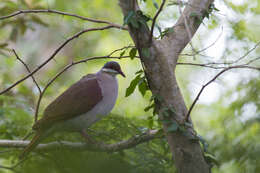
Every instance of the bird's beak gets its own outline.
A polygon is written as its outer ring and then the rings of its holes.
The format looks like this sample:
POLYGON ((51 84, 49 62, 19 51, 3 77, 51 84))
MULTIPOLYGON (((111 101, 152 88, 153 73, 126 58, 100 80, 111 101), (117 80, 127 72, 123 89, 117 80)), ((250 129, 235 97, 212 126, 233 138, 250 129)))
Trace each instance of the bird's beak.
POLYGON ((121 70, 117 72, 124 77, 126 77, 124 73, 123 73, 121 69, 119 69, 121 70))

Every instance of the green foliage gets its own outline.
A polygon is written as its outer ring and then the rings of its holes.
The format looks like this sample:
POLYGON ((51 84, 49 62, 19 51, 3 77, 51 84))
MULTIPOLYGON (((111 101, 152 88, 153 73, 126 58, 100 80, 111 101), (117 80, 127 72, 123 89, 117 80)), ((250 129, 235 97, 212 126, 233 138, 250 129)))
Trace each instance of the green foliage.
POLYGON ((160 8, 159 7, 156 1, 157 0, 152 0, 153 4, 156 9, 160 8))
POLYGON ((130 58, 133 59, 135 58, 137 53, 137 49, 136 48, 132 48, 129 53, 130 58))
POLYGON ((171 121, 171 123, 167 129, 168 132, 176 132, 177 131, 179 127, 178 123, 177 123, 173 121, 172 123, 171 121))
POLYGON ((125 98, 126 97, 127 97, 131 95, 134 91, 136 87, 141 79, 141 75, 140 74, 136 76, 135 79, 132 80, 129 86, 126 90, 125 98))
POLYGON ((247 2, 240 5, 235 5, 233 2, 229 1, 225 1, 226 4, 235 11, 243 14, 247 11, 248 11, 248 8, 249 4, 247 2))
POLYGON ((142 95, 143 96, 145 96, 146 93, 149 89, 147 82, 145 77, 142 77, 140 81, 139 80, 138 88, 140 92, 142 95))
POLYGON ((241 20, 232 24, 232 28, 234 29, 234 34, 237 38, 237 39, 241 40, 241 39, 245 38, 246 32, 245 34, 246 26, 246 22, 245 20, 241 20))
MULTIPOLYGON (((135 73, 134 80, 129 84, 128 80, 119 79, 120 87, 119 99, 113 112, 120 115, 111 115, 96 124, 88 132, 94 139, 108 143, 113 143, 124 140, 136 135, 141 135, 148 129, 160 129, 163 122, 169 125, 168 132, 179 132, 188 136, 191 141, 199 141, 204 150, 204 158, 209 164, 214 165, 212 173, 229 173, 260 172, 259 146, 260 132, 260 120, 259 116, 260 104, 258 95, 260 86, 259 75, 254 73, 251 78, 249 73, 239 71, 241 81, 236 89, 221 92, 220 99, 208 106, 201 102, 191 117, 195 128, 203 137, 189 134, 186 129, 192 125, 188 123, 181 125, 166 118, 177 112, 174 108, 166 108, 164 112, 165 120, 158 120, 155 102, 161 102, 162 98, 158 95, 151 95, 143 70, 139 70, 141 65, 138 63, 136 47, 117 52, 119 57, 128 54, 133 60, 125 60, 119 61, 125 71, 131 75, 135 73), (246 74, 246 79, 241 78, 246 74)), ((0 21, 0 90, 6 88, 28 73, 9 50, 14 47, 31 69, 35 68, 52 53, 54 49, 70 36, 86 28, 97 27, 101 25, 76 19, 72 17, 46 14, 25 14, 8 19, 0 21)), ((43 172, 57 173, 76 172, 90 172, 169 173, 176 173, 166 139, 162 138, 145 143, 128 150, 108 153, 102 152, 61 150, 38 153, 31 153, 30 158, 17 167, 17 171, 26 173, 43 172)), ((229 62, 251 48, 254 43, 259 41, 259 28, 258 23, 260 4, 257 0, 239 2, 224 1, 228 9, 211 5, 209 10, 204 12, 204 17, 208 18, 201 27, 203 33, 197 32, 193 40, 195 49, 199 48, 208 36, 206 31, 216 30, 223 25, 225 34, 222 35, 225 41, 225 51, 220 58, 221 61, 229 62)), ((110 30, 83 35, 62 50, 50 64, 34 75, 42 88, 49 80, 69 62, 87 57, 105 55, 116 49, 132 43, 128 34, 117 30, 110 30)), ((0 97, 0 139, 22 139, 31 128, 38 92, 32 81, 28 79, 11 91, 0 97)), ((122 23, 122 14, 116 2, 104 0, 79 0, 65 3, 61 0, 48 1, 44 0, 23 0, 19 1, 3 0, 0 3, 0 16, 5 16, 22 9, 53 9, 98 19, 108 20, 115 23, 122 23)), ((40 106, 40 112, 57 96, 71 84, 87 73, 94 73, 105 61, 98 60, 82 64, 65 72, 47 91, 40 106)), ((123 23, 136 29, 149 22, 156 12, 161 1, 150 0, 142 1, 146 3, 141 7, 141 11, 131 12, 124 18, 123 23)), ((209 72, 201 74, 197 77, 192 76, 197 72, 191 67, 185 69, 178 66, 177 75, 188 106, 193 99, 193 82, 201 83, 201 79, 209 72)), ((174 31, 171 27, 179 14, 177 6, 167 6, 157 21, 156 28, 159 32, 159 40, 174 31)), ((17 162, 17 156, 20 151, 0 148, 0 165, 7 166, 17 162)), ((75 141, 84 141, 78 134, 58 133, 43 142, 62 140, 75 141)), ((197 63, 216 61, 214 57, 206 57, 197 55, 197 63)), ((150 57, 149 48, 143 48, 140 53, 146 58, 150 57)), ((199 25, 203 18, 192 12, 189 17, 195 17, 199 25)), ((172 1, 172 5, 186 6, 185 2, 172 1)), ((259 47, 253 57, 259 53, 259 47)), ((185 56, 179 60, 185 62, 185 56)), ((9 171, 0 169, 4 173, 9 171)), ((256 61, 255 66, 260 65, 256 61)), ((191 58, 187 57, 189 63, 191 58)))
MULTIPOLYGON (((141 96, 145 96, 146 93, 149 89, 146 78, 145 77, 143 73, 143 70, 140 70, 135 73, 136 75, 136 76, 131 82, 129 86, 126 90, 125 97, 131 96, 130 95, 133 93, 137 86, 138 86, 139 92, 143 95, 141 96)), ((132 48, 129 54, 132 59, 132 55, 134 57, 136 53, 136 48, 133 52, 134 47, 133 50, 132 48)))
POLYGON ((129 11, 127 15, 124 17, 124 21, 123 25, 129 25, 135 28, 139 28, 142 25, 146 25, 146 21, 147 22, 152 19, 150 17, 143 14, 142 11, 129 11))
MULTIPOLYGON (((134 21, 133 16, 134 18, 135 12, 133 11, 129 11, 129 13, 124 17, 124 21, 123 25, 127 25, 134 21)), ((135 21, 134 23, 136 23, 135 21)))
POLYGON ((147 58, 151 57, 150 56, 149 48, 142 48, 141 51, 142 55, 147 58))
POLYGON ((165 36, 170 33, 173 33, 174 31, 174 29, 172 28, 167 28, 162 32, 160 34, 161 39, 165 36))

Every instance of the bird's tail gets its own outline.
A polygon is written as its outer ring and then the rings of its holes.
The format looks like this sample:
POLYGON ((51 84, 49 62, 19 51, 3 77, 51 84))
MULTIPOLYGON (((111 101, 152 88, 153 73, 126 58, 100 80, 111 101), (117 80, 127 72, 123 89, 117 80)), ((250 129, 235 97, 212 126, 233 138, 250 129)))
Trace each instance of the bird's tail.
POLYGON ((43 135, 41 134, 43 133, 37 132, 36 133, 36 134, 30 142, 25 148, 19 156, 19 159, 22 159, 26 156, 39 144, 41 140, 43 135))

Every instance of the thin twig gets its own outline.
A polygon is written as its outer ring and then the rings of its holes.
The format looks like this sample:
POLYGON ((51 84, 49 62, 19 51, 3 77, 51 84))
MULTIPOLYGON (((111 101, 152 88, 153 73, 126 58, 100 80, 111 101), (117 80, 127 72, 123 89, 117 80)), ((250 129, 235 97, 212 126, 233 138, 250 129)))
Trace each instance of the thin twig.
POLYGON ((242 56, 235 61, 233 62, 236 63, 240 61, 246 57, 260 45, 260 41, 256 43, 253 48, 252 48, 248 51, 242 56))
POLYGON ((55 10, 47 9, 40 9, 38 10, 20 10, 13 13, 9 15, 0 17, 0 20, 2 20, 16 16, 21 14, 34 13, 50 13, 62 15, 67 16, 74 17, 83 20, 96 23, 101 23, 110 25, 116 28, 118 28, 124 30, 129 30, 125 27, 108 21, 95 19, 90 18, 81 16, 76 14, 69 13, 55 10))
MULTIPOLYGON (((183 65, 188 65, 201 66, 211 68, 217 69, 221 69, 226 68, 227 65, 233 65, 238 63, 245 58, 252 52, 260 45, 260 41, 258 42, 250 49, 243 55, 238 58, 235 58, 237 59, 229 62, 211 62, 202 64, 190 63, 178 63, 176 64, 183 65), (217 65, 219 66, 213 66, 215 65, 217 65), (223 66, 220 66, 218 65, 222 65, 223 66)), ((248 65, 260 59, 260 57, 256 57, 258 58, 255 58, 251 60, 250 60, 246 63, 243 65, 248 65)), ((188 54, 180 54, 183 55, 193 56, 194 55, 188 54)), ((200 52, 204 49, 201 50, 197 52, 200 52)))
POLYGON ((106 56, 111 56, 115 53, 119 51, 121 51, 125 49, 131 48, 135 48, 135 46, 128 45, 130 46, 127 46, 117 49, 113 51, 108 55, 106 56))
MULTIPOLYGON (((31 72, 28 66, 18 55, 14 49, 12 49, 12 50, 15 55, 17 59, 18 60, 23 64, 28 72, 31 73, 31 72)), ((38 89, 39 93, 41 93, 41 91, 40 87, 37 82, 33 75, 31 75, 31 77, 33 81, 38 89)))
POLYGON ((182 65, 197 66, 209 68, 216 69, 220 69, 227 68, 222 66, 221 67, 209 65, 207 64, 193 63, 188 63, 182 62, 184 63, 181 62, 176 64, 178 65, 182 65))
POLYGON ((228 67, 222 70, 209 81, 204 85, 203 85, 195 99, 192 104, 188 111, 188 112, 185 117, 183 122, 189 121, 188 120, 189 118, 192 110, 195 105, 199 99, 199 98, 203 91, 207 86, 213 82, 221 75, 225 72, 231 70, 231 69, 244 68, 252 69, 257 70, 259 71, 260 69, 259 67, 255 67, 246 65, 236 65, 238 66, 234 66, 228 67))
POLYGON ((151 32, 150 31, 149 43, 151 43, 152 42, 153 34, 154 29, 157 17, 158 17, 161 12, 166 1, 167 0, 163 0, 161 5, 155 15, 152 21, 151 32))
POLYGON ((193 56, 197 55, 197 54, 200 55, 202 55, 200 53, 208 49, 216 44, 216 43, 220 38, 223 33, 223 27, 221 27, 221 31, 217 38, 215 39, 217 40, 215 40, 209 45, 204 48, 201 49, 195 52, 197 53, 195 54, 181 54, 179 55, 193 56))
POLYGON ((87 32, 94 31, 103 30, 113 28, 113 25, 106 25, 108 26, 93 28, 91 28, 83 30, 74 35, 69 38, 58 47, 50 57, 35 69, 29 74, 24 77, 13 84, 0 92, 0 96, 1 95, 7 92, 11 89, 15 87, 17 85, 25 80, 34 74, 38 71, 55 57, 63 47, 65 47, 68 43, 76 38, 77 38, 83 34, 87 32))

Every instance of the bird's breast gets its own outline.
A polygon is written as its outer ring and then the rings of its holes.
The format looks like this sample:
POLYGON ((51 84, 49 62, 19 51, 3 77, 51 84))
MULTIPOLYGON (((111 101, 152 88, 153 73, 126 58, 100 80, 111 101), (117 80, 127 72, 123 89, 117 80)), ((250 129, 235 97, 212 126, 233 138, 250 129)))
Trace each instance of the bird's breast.
POLYGON ((71 129, 78 130, 85 129, 101 119, 102 118, 110 113, 114 106, 115 105, 118 94, 118 83, 116 78, 112 76, 108 75, 110 76, 103 76, 99 78, 98 79, 99 84, 102 92, 102 100, 98 103, 89 111, 66 122, 67 129, 71 129))

